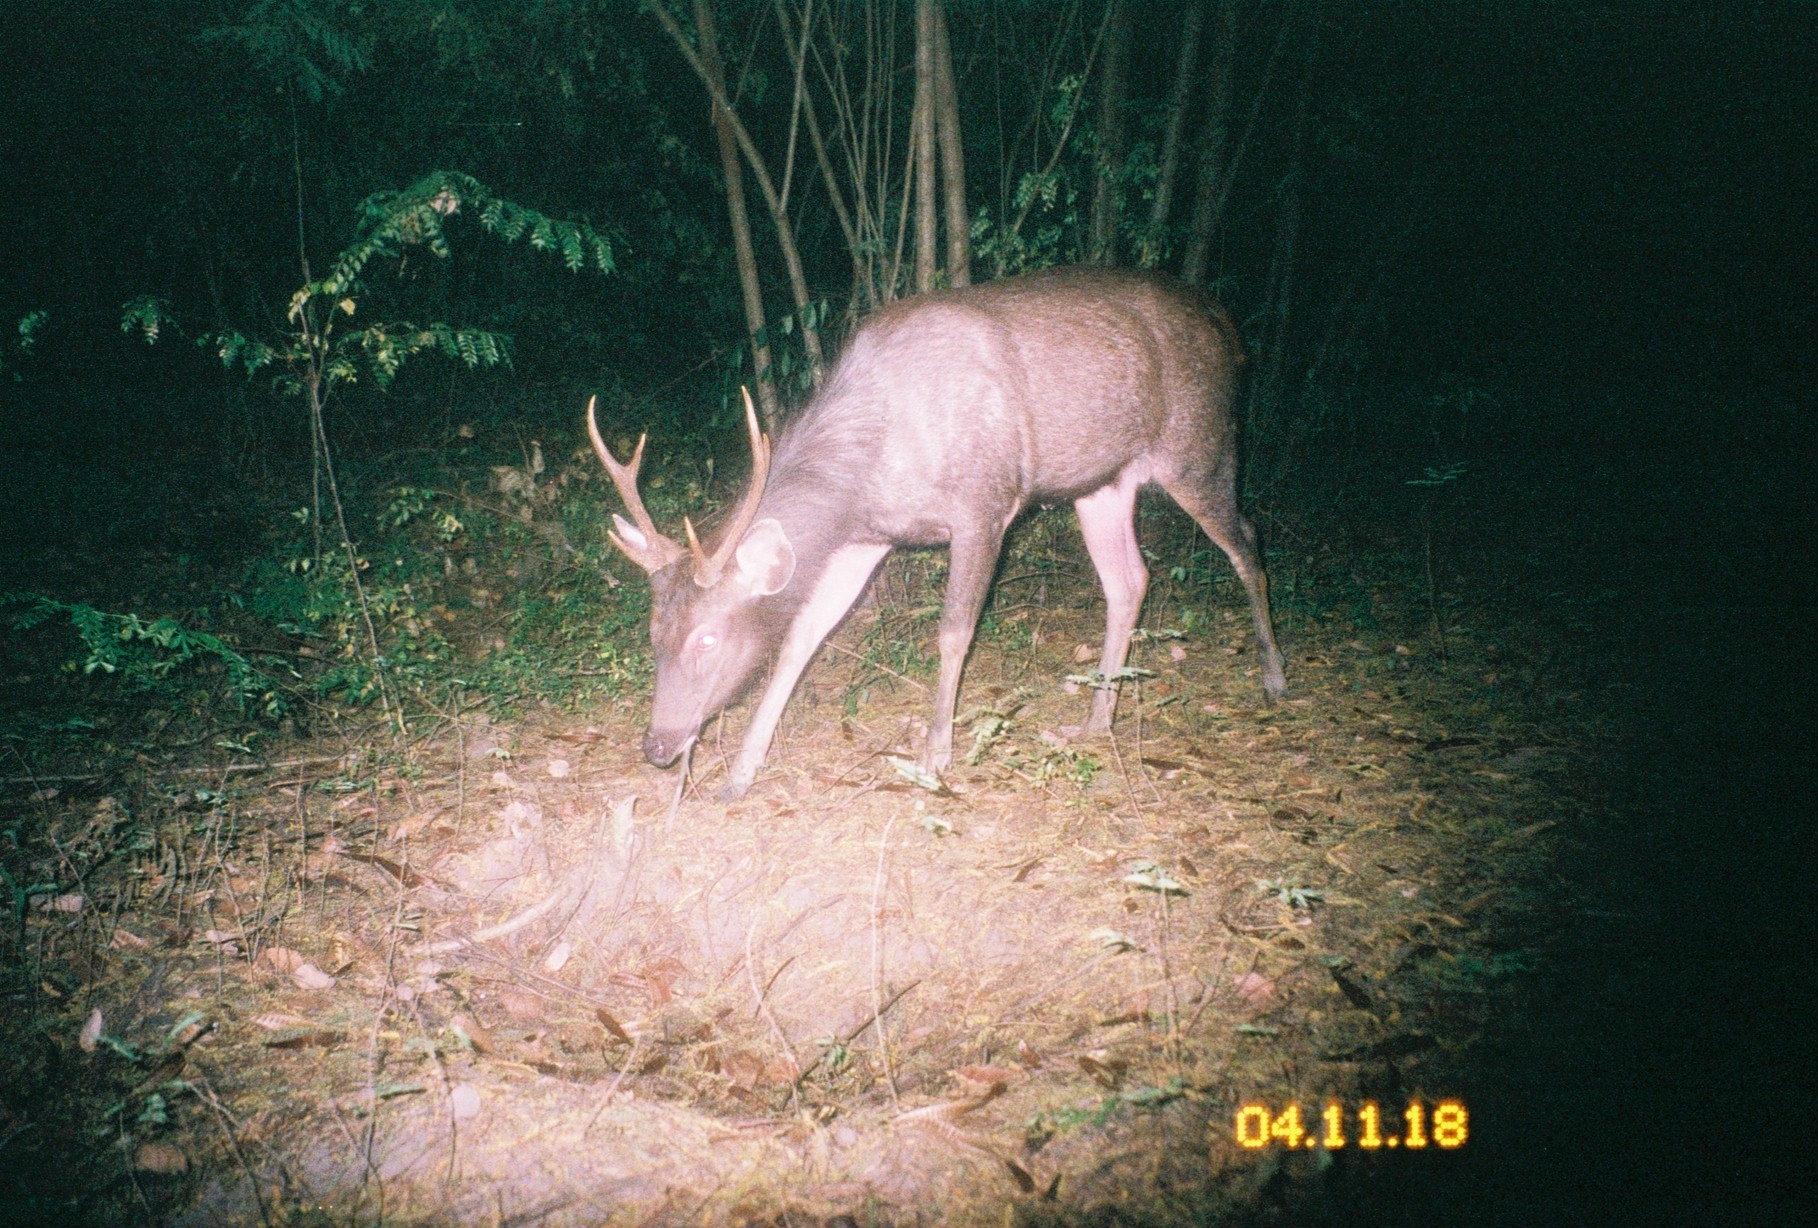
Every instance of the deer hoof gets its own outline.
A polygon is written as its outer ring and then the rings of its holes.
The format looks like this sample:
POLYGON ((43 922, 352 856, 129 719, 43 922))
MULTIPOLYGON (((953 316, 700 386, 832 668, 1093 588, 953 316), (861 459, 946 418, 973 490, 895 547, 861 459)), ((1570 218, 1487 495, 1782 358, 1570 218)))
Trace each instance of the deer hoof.
POLYGON ((716 793, 716 800, 722 804, 730 803, 738 800, 743 797, 748 790, 750 782, 742 782, 735 780, 730 780, 716 793))

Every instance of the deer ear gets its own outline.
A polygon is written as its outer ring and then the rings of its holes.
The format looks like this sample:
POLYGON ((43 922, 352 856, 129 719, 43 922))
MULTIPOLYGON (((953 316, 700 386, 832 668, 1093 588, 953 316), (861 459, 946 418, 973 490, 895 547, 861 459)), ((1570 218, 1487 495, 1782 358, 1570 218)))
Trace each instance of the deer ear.
POLYGON ((768 596, 780 591, 788 585, 796 566, 796 555, 783 527, 775 518, 765 518, 754 522, 734 554, 741 576, 755 596, 768 596))

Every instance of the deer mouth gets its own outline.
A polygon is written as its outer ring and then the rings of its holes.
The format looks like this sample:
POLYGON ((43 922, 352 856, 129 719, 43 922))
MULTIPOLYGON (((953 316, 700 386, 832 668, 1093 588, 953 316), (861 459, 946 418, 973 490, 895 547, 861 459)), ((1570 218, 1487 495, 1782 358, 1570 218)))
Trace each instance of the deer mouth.
POLYGON ((686 731, 669 731, 647 730, 641 747, 648 761, 656 767, 665 768, 675 763, 697 740, 699 728, 686 731))

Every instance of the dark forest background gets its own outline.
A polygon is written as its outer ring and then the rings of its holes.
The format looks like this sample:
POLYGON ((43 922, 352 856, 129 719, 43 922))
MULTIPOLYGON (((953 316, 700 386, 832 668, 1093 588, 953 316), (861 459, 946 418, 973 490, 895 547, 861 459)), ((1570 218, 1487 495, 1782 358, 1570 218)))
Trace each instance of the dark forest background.
MULTIPOLYGON (((1786 396, 1808 385, 1813 300, 1811 14, 1805 5, 1431 3, 1383 6, 1298 2, 1219 7, 1205 29, 1183 120, 1171 215, 1153 228, 1150 215, 1188 6, 1128 5, 1113 259, 1178 271, 1191 237, 1197 169, 1218 127, 1229 172, 1203 276, 1236 311, 1268 383, 1250 416, 1259 447, 1338 428, 1372 446, 1406 443, 1428 425, 1392 408, 1465 383, 1534 391, 1647 388, 1654 404, 1608 412, 1654 420, 1690 389, 1751 388, 1786 396), (1214 81, 1221 40, 1230 40, 1224 102, 1214 81)), ((746 341, 706 90, 651 13, 638 4, 22 4, 6 5, 0 154, 7 171, 0 314, 48 313, 7 394, 14 446, 161 439, 282 451, 308 442, 298 418, 265 408, 263 381, 226 380, 205 355, 147 348, 118 329, 124 303, 152 295, 187 332, 282 333, 303 249, 318 270, 353 241, 357 205, 438 169, 467 173, 506 199, 556 218, 588 219, 613 242, 613 272, 576 276, 454 224, 456 254, 370 270, 376 309, 510 334, 512 371, 455 391, 462 401, 572 418, 575 389, 610 383, 678 388, 707 361, 735 364, 746 341)), ((1024 223, 1019 263, 1092 259, 1102 129, 1103 5, 954 4, 951 42, 972 221, 1000 234, 1025 175, 1054 195, 1024 223)), ((726 5, 719 39, 737 111, 778 178, 790 144, 791 65, 771 4, 726 5)), ((798 117, 791 211, 812 301, 827 304, 835 340, 855 301, 849 255, 798 117)), ((912 92, 913 4, 849 8, 848 24, 893 19, 894 89, 886 232, 895 224, 912 92)), ((350 448, 372 431, 413 438, 448 373, 424 371, 383 399, 356 393, 345 409, 350 448)), ((746 171, 758 270, 772 319, 793 306, 771 226, 746 171)), ((1493 425, 1518 430, 1541 416, 1536 402, 1500 410, 1493 425)), ((1576 429, 1610 426, 1578 408, 1576 429)), ((704 409, 672 409, 685 431, 704 409)), ((807 85, 832 110, 811 63, 807 85)))

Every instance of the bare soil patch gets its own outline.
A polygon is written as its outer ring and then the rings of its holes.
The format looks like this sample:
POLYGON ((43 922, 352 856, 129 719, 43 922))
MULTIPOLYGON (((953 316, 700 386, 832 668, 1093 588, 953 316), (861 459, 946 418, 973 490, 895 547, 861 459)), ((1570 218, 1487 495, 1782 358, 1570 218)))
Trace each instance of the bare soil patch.
MULTIPOLYGON (((1411 598, 1400 631, 1287 618, 1291 699, 1263 707, 1248 623, 1233 606, 1187 636, 1145 639, 1132 661, 1154 675, 1125 689, 1115 741, 1067 744, 1090 694, 1066 683, 1103 634, 1096 588, 1059 574, 980 637, 962 695, 979 751, 935 792, 915 786, 889 759, 913 756, 929 704, 918 663, 934 653, 913 564, 879 605, 857 611, 806 677, 766 770, 742 802, 715 805, 719 747, 696 751, 696 785, 671 812, 676 779, 637 758, 641 698, 579 717, 549 709, 509 723, 453 712, 396 743, 314 742, 254 761, 233 752, 29 800, 72 865, 130 811, 153 833, 133 857, 109 861, 71 902, 35 898, 21 925, 39 985, 14 1005, 15 1077, 113 1101, 111 1136, 82 1144, 128 1178, 145 1206, 187 1205, 179 1223, 896 1223, 1241 1219, 1305 1205, 1392 1162, 1443 1166, 1460 1150, 1429 1146, 1416 1158, 1358 1150, 1354 1115, 1370 1100, 1397 1133, 1408 1105, 1468 1099, 1474 1045, 1524 966, 1512 934, 1531 932, 1585 732, 1537 634, 1515 627, 1451 628, 1442 658, 1411 598), (1242 1106, 1293 1104, 1312 1133, 1326 1104, 1342 1106, 1351 1147, 1239 1146, 1234 1126, 1242 1106)), ((11 1107, 0 1140, 28 1120, 11 1107)))

